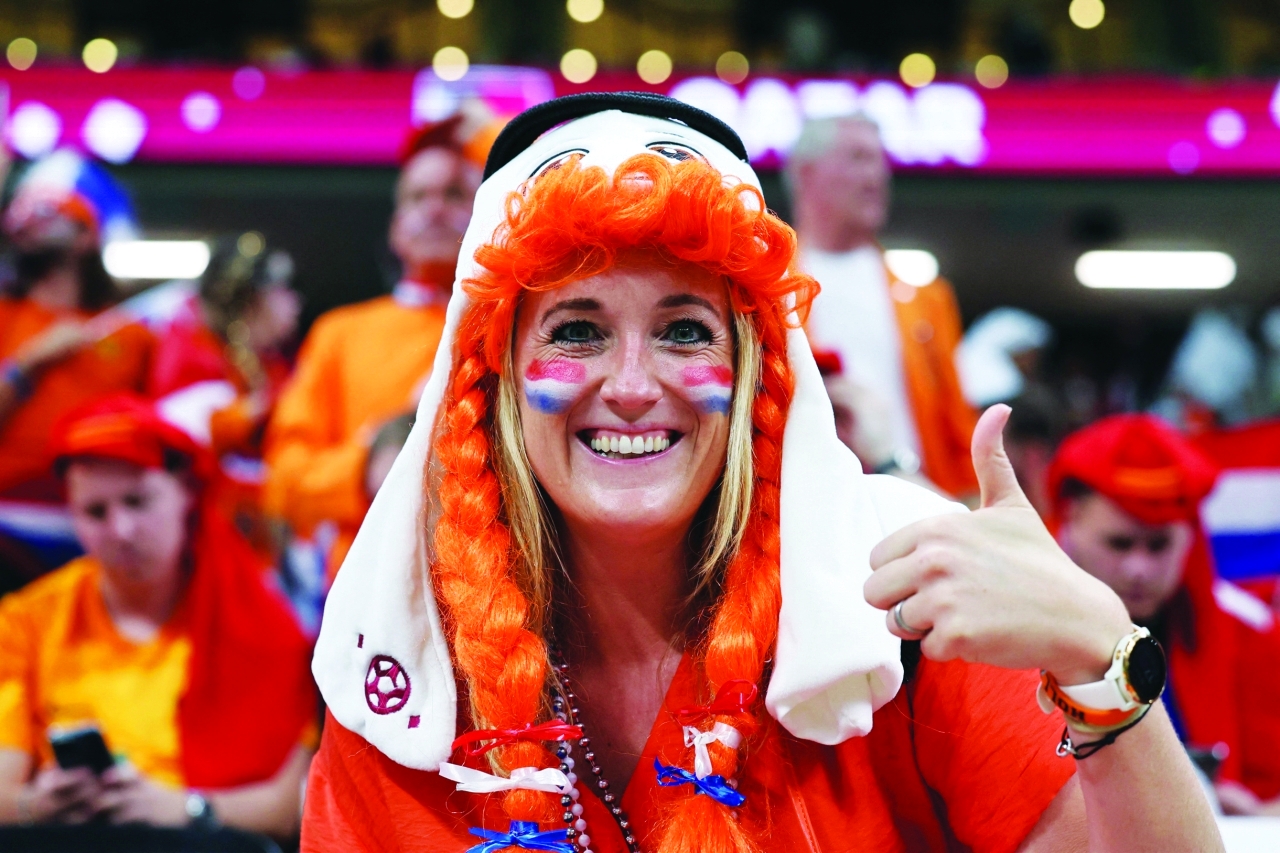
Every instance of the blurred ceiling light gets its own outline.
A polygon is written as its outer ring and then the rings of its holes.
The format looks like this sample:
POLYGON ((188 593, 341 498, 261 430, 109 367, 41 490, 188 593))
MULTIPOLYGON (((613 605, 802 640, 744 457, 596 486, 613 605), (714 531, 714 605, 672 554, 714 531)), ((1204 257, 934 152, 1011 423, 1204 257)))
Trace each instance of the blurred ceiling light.
POLYGON ((135 106, 116 98, 105 98, 95 103, 88 113, 81 128, 81 138, 92 153, 111 163, 122 164, 132 159, 145 139, 148 131, 148 122, 145 114, 135 106))
POLYGON ((975 66, 975 76, 979 84, 987 88, 997 88, 1006 83, 1009 77, 1009 69, 1005 60, 997 55, 987 55, 978 60, 975 66))
POLYGON ((928 55, 921 53, 914 53, 907 56, 902 60, 899 70, 902 81, 907 85, 913 88, 920 88, 926 86, 934 80, 936 73, 936 66, 934 62, 928 55))
POLYGON ((653 85, 661 84, 669 78, 673 69, 673 64, 669 55, 662 50, 655 49, 644 52, 639 58, 637 64, 637 73, 644 82, 653 85))
POLYGON ((1072 0, 1068 11, 1070 19, 1076 26, 1082 29, 1093 29, 1101 24, 1105 16, 1105 7, 1102 0, 1072 0))
POLYGON ((917 287, 922 287, 931 283, 938 278, 939 265, 935 256, 926 250, 912 249, 890 249, 885 251, 885 263, 894 276, 907 284, 917 287))
POLYGON ((198 91, 190 94, 181 102, 180 111, 184 123, 191 131, 199 133, 206 133, 212 130, 219 122, 221 115, 221 104, 215 96, 207 92, 198 91))
POLYGON ((261 96, 265 89, 265 74, 259 69, 253 66, 243 66, 235 71, 232 77, 232 88, 236 95, 244 100, 253 100, 261 96))
POLYGON ((440 13, 446 17, 453 19, 459 19, 468 15, 474 9, 474 0, 437 0, 437 6, 440 13))
POLYGON ((1200 153, 1196 144, 1183 140, 1173 144, 1168 151, 1167 158, 1171 170, 1180 175, 1188 175, 1195 171, 1200 162, 1200 153))
POLYGON ((95 38, 86 43, 82 52, 82 57, 85 67, 96 73, 104 73, 110 70, 115 64, 119 54, 116 44, 107 38, 95 38))
POLYGON ((566 52, 562 57, 560 64, 561 73, 567 81, 577 84, 585 83, 594 77, 597 70, 597 62, 593 54, 583 48, 575 48, 566 52))
POLYGON ((1246 125, 1243 116, 1237 111, 1231 108, 1223 107, 1211 113, 1206 122, 1206 134, 1217 147, 1227 149, 1236 147, 1243 141, 1246 134, 1246 125))
POLYGON ((130 240, 109 242, 103 250, 103 263, 108 273, 115 278, 160 280, 197 278, 205 271, 210 259, 210 251, 206 242, 195 240, 130 240))
POLYGON ((25 71, 33 65, 38 53, 37 45, 31 38, 19 37, 10 42, 6 51, 6 57, 11 67, 19 71, 25 71))
POLYGON ((604 0, 567 0, 566 6, 569 16, 575 21, 581 23, 591 23, 600 18, 604 10, 604 0))
POLYGON ((467 55, 461 48, 454 46, 446 46, 439 49, 433 56, 432 67, 436 75, 442 80, 450 82, 458 80, 465 76, 469 68, 469 59, 467 55))
POLYGON ((64 127, 60 115, 43 103, 35 101, 27 101, 17 107, 9 120, 8 137, 10 143, 18 153, 29 159, 34 159, 53 151, 60 138, 64 127))
POLYGON ((1234 259, 1226 253, 1213 251, 1134 251, 1103 250, 1086 252, 1079 258, 1075 266, 1076 278, 1087 287, 1098 289, 1221 289, 1235 280, 1237 269, 1234 259))
POLYGON ((738 84, 744 81, 749 73, 749 62, 743 54, 737 51, 727 51, 717 59, 715 67, 717 76, 723 81, 732 85, 738 84))

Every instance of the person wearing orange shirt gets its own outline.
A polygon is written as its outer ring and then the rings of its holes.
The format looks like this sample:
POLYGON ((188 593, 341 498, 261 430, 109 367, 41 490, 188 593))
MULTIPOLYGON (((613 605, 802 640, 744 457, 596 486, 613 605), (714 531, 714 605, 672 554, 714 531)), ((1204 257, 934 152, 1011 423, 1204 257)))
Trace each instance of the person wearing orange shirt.
POLYGON ((1058 541, 1073 561, 1117 591, 1135 621, 1149 627, 1169 652, 1169 687, 1164 701, 1186 746, 1222 761, 1215 783, 1220 802, 1227 813, 1280 815, 1280 627, 1267 604, 1217 576, 1200 520, 1199 506, 1219 475, 1216 464, 1166 424, 1149 415, 1116 415, 1097 422, 1066 438, 1050 467, 1049 486, 1058 541))
POLYGON ((263 583, 263 571, 250 547, 202 497, 202 488, 215 471, 214 461, 184 433, 160 418, 153 404, 134 394, 107 396, 69 416, 55 432, 51 446, 64 477, 75 530, 89 553, 0 601, 0 823, 80 822, 92 819, 170 826, 215 819, 230 826, 284 837, 296 830, 301 788, 316 735, 316 698, 307 663, 310 648, 281 599, 263 583), (117 763, 99 775, 86 768, 63 769, 53 759, 50 735, 87 726, 98 730, 117 763))
POLYGON ((302 300, 290 284, 294 263, 283 250, 269 250, 262 236, 254 231, 216 240, 211 260, 200 279, 198 293, 185 299, 161 328, 148 388, 165 417, 211 448, 223 471, 216 500, 263 554, 275 556, 281 544, 275 528, 261 511, 261 491, 266 469, 262 461, 262 438, 268 418, 292 368, 283 351, 295 335, 302 300))
POLYGON ((62 415, 94 397, 116 390, 143 390, 154 340, 145 328, 108 309, 118 299, 115 284, 104 268, 99 251, 107 235, 128 233, 131 219, 127 199, 104 170, 69 150, 61 150, 34 164, 21 179, 4 217, 4 229, 13 247, 15 278, 0 294, 0 576, 0 592, 63 562, 77 550, 60 503, 59 490, 50 473, 46 449, 51 428, 62 415))
POLYGON ((462 235, 468 223, 485 151, 473 143, 488 139, 487 127, 466 114, 421 129, 408 140, 397 186, 389 237, 390 247, 403 266, 404 276, 390 295, 332 310, 318 318, 301 346, 295 374, 282 393, 268 428, 265 459, 269 468, 263 498, 268 512, 286 518, 302 536, 335 538, 328 557, 328 576, 336 573, 373 497, 366 486, 368 469, 385 467, 385 461, 371 460, 370 446, 382 425, 414 409, 418 395, 430 373, 441 334, 462 235))
POLYGON ((883 458, 863 460, 870 470, 888 473, 900 468, 920 471, 947 494, 970 497, 978 485, 967 453, 976 415, 963 396, 953 356, 963 334, 952 286, 940 278, 917 287, 900 280, 887 266, 877 237, 887 218, 891 175, 877 125, 863 116, 848 116, 807 122, 785 168, 796 227, 801 242, 800 267, 822 284, 807 325, 815 346, 839 353, 847 378, 880 400, 895 447, 883 458))

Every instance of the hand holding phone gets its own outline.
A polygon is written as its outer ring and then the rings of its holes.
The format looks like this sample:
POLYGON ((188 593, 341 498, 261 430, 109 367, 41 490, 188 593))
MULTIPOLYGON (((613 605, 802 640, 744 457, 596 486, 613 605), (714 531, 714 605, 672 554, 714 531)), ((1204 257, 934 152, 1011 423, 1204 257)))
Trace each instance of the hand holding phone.
POLYGON ((64 769, 87 768, 97 776, 116 764, 114 758, 109 750, 99 729, 95 726, 86 726, 74 729, 50 733, 50 742, 58 765, 64 769))

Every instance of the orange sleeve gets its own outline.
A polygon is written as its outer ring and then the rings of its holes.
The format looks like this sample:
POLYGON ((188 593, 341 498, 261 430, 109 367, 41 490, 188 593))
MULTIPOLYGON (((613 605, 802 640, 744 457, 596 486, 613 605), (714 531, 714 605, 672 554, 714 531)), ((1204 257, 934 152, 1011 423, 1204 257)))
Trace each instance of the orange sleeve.
POLYGON ((37 743, 33 723, 32 705, 34 701, 32 690, 34 678, 32 670, 37 660, 36 642, 29 614, 22 605, 22 598, 16 593, 0 599, 0 749, 11 749, 21 751, 33 756, 37 755, 37 743))
POLYGON ((963 336, 961 317, 952 286, 944 279, 939 279, 921 290, 934 335, 928 344, 933 351, 934 388, 940 399, 936 401, 940 416, 936 426, 949 434, 948 470, 934 481, 952 495, 961 496, 977 491, 978 483, 970 460, 970 445, 977 415, 964 396, 955 362, 955 354, 963 336))
POLYGON ((264 505, 269 513, 283 517, 301 531, 308 532, 325 519, 354 527, 360 523, 368 505, 364 481, 368 452, 364 435, 344 436, 341 415, 343 403, 341 392, 342 366, 340 358, 342 341, 338 331, 322 317, 308 336, 300 352, 295 375, 282 392, 268 428, 265 451, 268 474, 264 492, 264 505))
POLYGON ((968 849, 1000 853, 1015 851, 1039 820, 1041 815, 1075 771, 1074 760, 1055 755, 1063 724, 1060 714, 1044 715, 1034 699, 1039 676, 1033 671, 1014 671, 956 661, 942 663, 922 661, 911 689, 917 761, 926 784, 941 798, 950 830, 968 849))

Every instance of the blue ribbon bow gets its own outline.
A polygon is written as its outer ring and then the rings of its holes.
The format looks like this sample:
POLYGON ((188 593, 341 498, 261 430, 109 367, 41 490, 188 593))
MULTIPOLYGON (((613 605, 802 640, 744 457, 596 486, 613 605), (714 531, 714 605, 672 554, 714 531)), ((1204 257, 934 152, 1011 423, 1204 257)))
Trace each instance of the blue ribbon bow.
POLYGON ((694 773, 677 767, 664 765, 655 757, 654 767, 657 773, 658 784, 665 787, 676 786, 684 784, 694 784, 697 793, 705 794, 720 803, 731 808, 736 808, 745 803, 745 796, 728 785, 724 777, 720 775, 710 775, 699 780, 694 773))
POLYGON ((470 833, 486 840, 482 843, 470 848, 465 853, 492 853, 510 847, 553 853, 575 853, 575 846, 567 839, 567 829, 562 829, 539 832, 537 822, 512 821, 508 833, 480 828, 469 828, 470 833))

